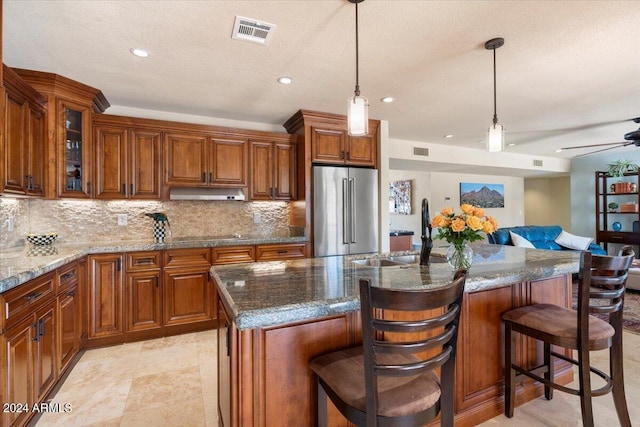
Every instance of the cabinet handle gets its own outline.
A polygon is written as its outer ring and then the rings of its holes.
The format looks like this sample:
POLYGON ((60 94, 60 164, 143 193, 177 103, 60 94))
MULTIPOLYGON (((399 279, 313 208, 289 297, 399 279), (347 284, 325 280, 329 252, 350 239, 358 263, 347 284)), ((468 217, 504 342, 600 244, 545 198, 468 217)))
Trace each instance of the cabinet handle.
POLYGON ((229 323, 225 320, 226 336, 226 348, 227 356, 230 356, 230 347, 231 331, 229 323))
POLYGON ((90 195, 91 195, 91 182, 87 182, 87 194, 90 195))
POLYGON ((44 319, 40 319, 39 322, 40 325, 38 333, 39 337, 44 337, 46 332, 44 319))
POLYGON ((31 189, 30 178, 29 180, 29 175, 25 175, 26 183, 26 189, 29 190, 31 189))
POLYGON ((159 282, 158 277, 155 277, 154 279, 155 283, 155 287, 158 288, 159 286, 159 282))
POLYGON ((31 294, 26 296, 26 298, 28 301, 32 301, 36 299, 42 295, 44 293, 40 292, 35 292, 31 294))
POLYGON ((122 184, 122 194, 126 196, 126 184, 122 184))
POLYGON ((62 275, 61 278, 61 279, 66 280, 71 278, 75 276, 75 271, 71 272, 69 272, 62 275))
POLYGON ((272 197, 277 198, 275 197, 279 196, 279 194, 278 187, 275 187, 274 190, 274 196, 272 197))
POLYGON ((153 264, 153 258, 146 258, 144 259, 137 259, 135 262, 136 265, 144 265, 153 264))
POLYGON ((73 290, 71 292, 70 290, 67 294, 67 296, 74 297, 75 297, 75 292, 77 291, 73 290))
POLYGON ((133 196, 134 192, 134 185, 132 184, 130 184, 130 191, 129 195, 132 196, 133 196))
POLYGON ((203 172, 202 175, 202 182, 204 183, 208 182, 206 180, 206 172, 203 172))
POLYGON ((211 172, 209 172, 209 181, 210 183, 214 183, 215 180, 214 179, 213 173, 211 172))
POLYGON ((117 271, 121 271, 121 258, 117 258, 117 271))
POLYGON ((341 155, 340 158, 344 160, 345 158, 345 151, 341 151, 341 155))
POLYGON ((287 254, 288 252, 288 250, 279 250, 276 252, 280 255, 287 254))

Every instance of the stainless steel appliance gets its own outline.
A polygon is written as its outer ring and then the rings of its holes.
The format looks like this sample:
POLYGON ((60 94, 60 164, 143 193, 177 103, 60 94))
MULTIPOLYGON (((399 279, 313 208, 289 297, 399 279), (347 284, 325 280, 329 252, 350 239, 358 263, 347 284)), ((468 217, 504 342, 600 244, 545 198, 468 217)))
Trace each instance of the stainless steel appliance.
POLYGON ((371 169, 319 166, 315 166, 313 170, 314 182, 313 218, 314 226, 314 253, 315 257, 338 255, 378 252, 378 171, 371 169))

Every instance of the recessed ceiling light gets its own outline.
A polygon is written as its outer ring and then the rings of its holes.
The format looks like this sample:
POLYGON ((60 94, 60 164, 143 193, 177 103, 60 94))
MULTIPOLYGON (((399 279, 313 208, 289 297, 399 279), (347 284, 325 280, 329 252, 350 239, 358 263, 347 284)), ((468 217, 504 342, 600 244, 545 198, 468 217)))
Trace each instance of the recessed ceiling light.
POLYGON ((517 145, 514 143, 511 143, 507 144, 507 146, 511 147, 517 145))
POLYGON ((444 138, 453 138, 454 135, 452 134, 448 134, 444 135, 444 138))
POLYGON ((563 149, 559 148, 561 149, 556 149, 555 152, 558 153, 563 151, 563 149))
POLYGON ((291 84, 293 80, 291 77, 285 76, 283 76, 278 78, 278 82, 285 85, 291 84))
POLYGON ((385 103, 390 103, 394 101, 394 98, 389 96, 381 98, 381 101, 385 103))
POLYGON ((149 56, 149 52, 144 49, 140 48, 132 48, 130 51, 132 54, 138 57, 145 58, 149 56))

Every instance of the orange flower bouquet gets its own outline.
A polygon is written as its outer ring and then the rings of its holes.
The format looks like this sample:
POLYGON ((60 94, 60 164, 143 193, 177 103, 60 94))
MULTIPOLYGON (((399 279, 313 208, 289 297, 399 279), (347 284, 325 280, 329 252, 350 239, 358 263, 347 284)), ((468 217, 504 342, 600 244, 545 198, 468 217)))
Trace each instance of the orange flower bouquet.
POLYGON ((447 258, 452 267, 457 269, 462 268, 467 268, 471 265, 473 253, 467 243, 484 239, 483 233, 490 234, 494 232, 498 227, 497 221, 493 217, 485 215, 484 210, 469 204, 460 205, 461 213, 456 214, 452 208, 446 208, 441 211, 440 214, 434 217, 431 225, 438 228, 438 233, 435 238, 445 240, 451 245, 447 253, 447 258))

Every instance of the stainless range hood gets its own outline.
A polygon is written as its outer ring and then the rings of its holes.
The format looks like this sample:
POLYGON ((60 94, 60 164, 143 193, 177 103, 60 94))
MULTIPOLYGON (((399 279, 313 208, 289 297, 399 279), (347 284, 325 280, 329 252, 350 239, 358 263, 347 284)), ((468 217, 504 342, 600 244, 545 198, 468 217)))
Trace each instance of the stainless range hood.
POLYGON ((170 200, 226 200, 245 201, 245 195, 242 188, 171 188, 170 193, 170 200))

